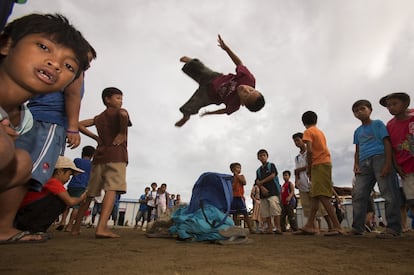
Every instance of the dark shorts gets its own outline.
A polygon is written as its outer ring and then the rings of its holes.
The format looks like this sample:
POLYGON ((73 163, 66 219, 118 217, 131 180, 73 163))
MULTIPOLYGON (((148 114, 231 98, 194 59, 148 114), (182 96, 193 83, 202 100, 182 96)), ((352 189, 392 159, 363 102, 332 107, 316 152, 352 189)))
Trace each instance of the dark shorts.
POLYGON ((199 87, 192 96, 179 110, 184 114, 197 114, 201 108, 207 106, 211 104, 217 104, 211 100, 209 96, 209 91, 211 88, 211 81, 222 74, 215 72, 206 66, 201 62, 197 59, 192 59, 183 66, 182 71, 198 83, 199 83, 199 87))
MULTIPOLYGON (((87 189, 83 188, 68 188, 67 190, 70 196, 73 197, 79 198, 85 191, 87 189)), ((77 205, 74 205, 70 208, 79 209, 80 204, 79 206, 79 204, 78 203, 77 205)))
POLYGON ((247 214, 247 210, 245 202, 243 198, 241 197, 233 197, 230 213, 233 214, 239 213, 246 214, 247 214))

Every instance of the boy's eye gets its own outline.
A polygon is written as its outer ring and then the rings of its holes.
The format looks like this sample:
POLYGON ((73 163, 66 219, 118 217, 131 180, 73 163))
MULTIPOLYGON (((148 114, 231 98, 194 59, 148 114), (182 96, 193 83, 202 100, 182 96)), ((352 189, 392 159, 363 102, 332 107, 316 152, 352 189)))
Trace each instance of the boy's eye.
POLYGON ((75 72, 75 70, 74 66, 70 65, 72 64, 66 63, 65 62, 65 67, 72 72, 75 72))
POLYGON ((48 51, 48 47, 45 45, 41 43, 37 43, 38 47, 46 51, 48 51))

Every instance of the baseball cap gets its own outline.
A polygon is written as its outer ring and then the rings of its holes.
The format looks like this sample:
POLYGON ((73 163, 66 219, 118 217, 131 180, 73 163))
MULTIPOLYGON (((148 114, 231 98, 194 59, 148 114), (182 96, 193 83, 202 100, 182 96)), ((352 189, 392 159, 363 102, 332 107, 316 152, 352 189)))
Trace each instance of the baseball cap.
POLYGON ((71 169, 75 172, 80 173, 86 172, 83 170, 78 168, 72 160, 64 156, 59 156, 57 162, 55 166, 55 170, 57 168, 66 168, 71 169))
POLYGON ((410 103, 410 96, 408 94, 404 93, 391 93, 381 98, 379 102, 382 106, 386 107, 387 105, 386 103, 387 99, 392 98, 396 98, 401 100, 401 101, 410 103))

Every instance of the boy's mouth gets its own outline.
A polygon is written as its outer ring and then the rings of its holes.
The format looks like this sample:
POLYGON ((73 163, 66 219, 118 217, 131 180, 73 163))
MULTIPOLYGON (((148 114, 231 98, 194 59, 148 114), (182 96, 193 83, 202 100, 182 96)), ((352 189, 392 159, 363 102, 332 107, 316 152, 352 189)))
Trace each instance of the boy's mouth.
POLYGON ((48 84, 54 84, 56 81, 56 76, 54 74, 47 70, 42 69, 38 69, 37 71, 37 75, 42 81, 47 83, 48 84))

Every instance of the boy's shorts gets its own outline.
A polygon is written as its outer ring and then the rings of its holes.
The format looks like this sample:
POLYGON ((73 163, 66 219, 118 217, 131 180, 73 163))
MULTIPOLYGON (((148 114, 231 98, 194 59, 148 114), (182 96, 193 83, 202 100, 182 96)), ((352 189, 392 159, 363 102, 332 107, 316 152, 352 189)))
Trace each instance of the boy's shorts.
POLYGON ((414 173, 410 173, 412 174, 407 174, 405 178, 403 179, 402 180, 402 185, 406 199, 406 202, 407 206, 412 207, 414 206, 414 173))
MULTIPOLYGON (((301 192, 300 190, 300 200, 302 207, 303 214, 306 218, 309 217, 311 208, 311 197, 309 192, 301 192)), ((317 212, 316 215, 317 218, 326 216, 327 215, 328 215, 325 209, 321 203, 319 201, 319 207, 317 212)))
POLYGON ((246 214, 247 212, 247 210, 245 202, 243 198, 241 197, 233 197, 233 200, 232 200, 230 213, 233 214, 241 213, 246 214))
POLYGON ((89 197, 97 197, 101 195, 101 190, 110 191, 115 191, 122 194, 126 193, 126 162, 109 162, 111 163, 97 164, 93 164, 91 169, 89 183, 88 182, 87 195, 89 197))
POLYGON ((332 166, 329 162, 324 164, 319 164, 312 166, 311 171, 312 182, 310 194, 311 194, 311 197, 323 196, 331 198, 333 194, 333 189, 332 191, 333 186, 332 181, 332 166))
POLYGON ((197 114, 201 108, 212 104, 216 103, 210 99, 209 92, 211 88, 211 81, 222 74, 213 71, 207 67, 201 62, 197 59, 192 59, 183 66, 182 71, 198 83, 199 83, 199 87, 192 96, 179 110, 184 114, 197 114))
POLYGON ((32 179, 30 183, 29 189, 36 191, 40 191, 45 183, 51 178, 59 155, 63 155, 65 147, 66 135, 65 128, 56 124, 39 121, 34 120, 32 129, 28 132, 18 137, 15 143, 16 147, 25 150, 30 154, 33 163, 32 174, 32 179))
POLYGON ((281 214, 281 209, 280 202, 278 196, 270 196, 272 197, 264 198, 260 199, 260 215, 265 218, 273 216, 280 216, 281 214))

